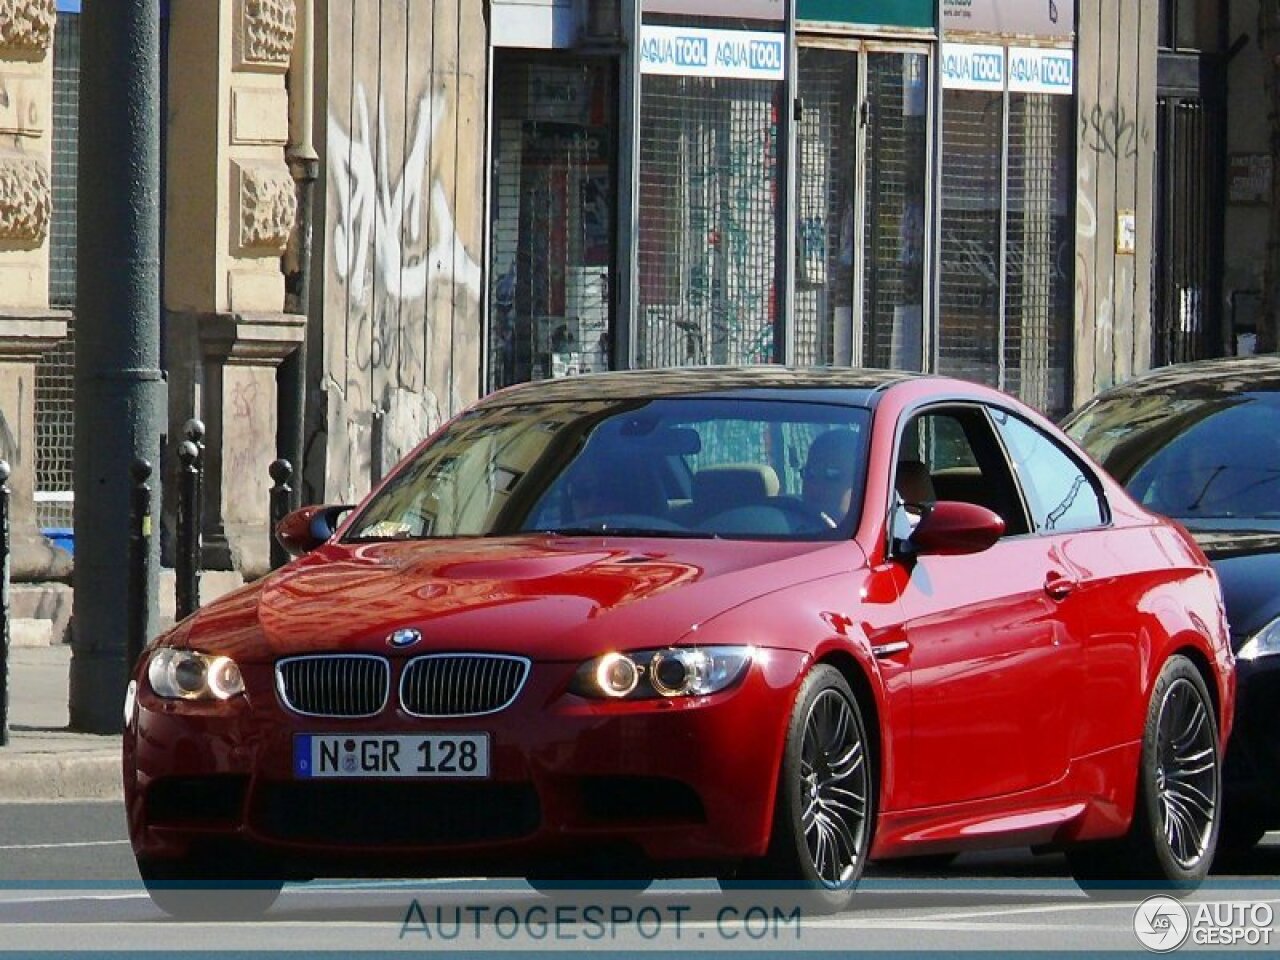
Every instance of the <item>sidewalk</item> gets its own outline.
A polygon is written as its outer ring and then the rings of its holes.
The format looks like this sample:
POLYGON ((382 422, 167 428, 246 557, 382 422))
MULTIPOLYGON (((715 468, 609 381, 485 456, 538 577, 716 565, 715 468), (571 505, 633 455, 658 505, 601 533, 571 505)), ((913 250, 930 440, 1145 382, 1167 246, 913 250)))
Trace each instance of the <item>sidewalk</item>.
POLYGON ((68 730, 69 668, 72 649, 67 645, 35 647, 12 647, 9 656, 9 744, 0 748, 0 802, 26 801, 122 799, 121 737, 73 733, 68 730))

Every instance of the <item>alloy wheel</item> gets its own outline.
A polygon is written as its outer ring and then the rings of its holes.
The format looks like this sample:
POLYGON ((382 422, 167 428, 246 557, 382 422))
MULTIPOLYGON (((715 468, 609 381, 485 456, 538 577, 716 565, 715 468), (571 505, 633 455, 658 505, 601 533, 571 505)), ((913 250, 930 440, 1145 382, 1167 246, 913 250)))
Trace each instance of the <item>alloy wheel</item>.
POLYGON ((1162 831, 1170 853, 1182 868, 1192 868, 1207 853, 1218 808, 1218 758, 1208 706, 1194 685, 1180 677, 1168 687, 1161 703, 1158 725, 1156 787, 1162 831))
POLYGON ((845 887, 857 878, 868 826, 867 819, 870 780, 864 734, 849 701, 838 689, 825 689, 813 701, 805 723, 800 766, 800 790, 803 808, 801 824, 809 854, 818 877, 829 888, 845 887))

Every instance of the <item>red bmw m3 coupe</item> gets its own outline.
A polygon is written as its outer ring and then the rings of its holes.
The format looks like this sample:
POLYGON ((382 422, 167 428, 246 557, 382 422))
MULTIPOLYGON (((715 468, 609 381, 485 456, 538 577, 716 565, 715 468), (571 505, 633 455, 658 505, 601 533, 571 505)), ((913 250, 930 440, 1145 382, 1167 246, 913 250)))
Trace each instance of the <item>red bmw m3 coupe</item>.
POLYGON ((255 906, 267 907, 285 882, 320 877, 522 876, 536 883, 692 876, 799 885, 827 910, 846 907, 868 859, 1023 845, 1061 846, 1082 886, 1124 881, 1186 889, 1205 877, 1220 824, 1220 767, 1234 700, 1232 660, 1218 583, 1202 552, 1181 528, 1142 509, 1047 420, 1000 392, 951 379, 889 372, 771 368, 688 369, 604 374, 514 387, 478 402, 421 445, 358 507, 315 506, 289 516, 277 534, 298 560, 191 616, 152 642, 137 665, 127 701, 124 764, 129 827, 140 873, 159 904, 176 910, 171 884, 249 881, 255 906))

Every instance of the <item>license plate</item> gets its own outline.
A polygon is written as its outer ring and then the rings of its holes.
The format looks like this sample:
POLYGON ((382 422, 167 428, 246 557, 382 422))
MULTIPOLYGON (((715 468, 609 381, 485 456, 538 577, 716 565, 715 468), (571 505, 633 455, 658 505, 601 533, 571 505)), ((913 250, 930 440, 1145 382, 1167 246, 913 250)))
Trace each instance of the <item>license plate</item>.
POLYGON ((294 773, 296 778, 314 779, 325 778, 462 778, 473 779, 490 777, 488 734, 436 735, 324 735, 308 734, 294 736, 294 773))

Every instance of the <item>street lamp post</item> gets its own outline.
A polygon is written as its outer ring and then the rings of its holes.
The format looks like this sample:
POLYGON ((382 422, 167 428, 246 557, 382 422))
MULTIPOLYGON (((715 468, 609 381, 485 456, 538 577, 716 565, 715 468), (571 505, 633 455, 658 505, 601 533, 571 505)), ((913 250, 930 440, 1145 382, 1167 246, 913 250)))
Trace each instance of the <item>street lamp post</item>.
MULTIPOLYGON (((121 706, 127 682, 128 595, 130 528, 131 464, 138 459, 160 462, 159 435, 165 396, 159 349, 160 0, 118 0, 112 3, 85 3, 81 19, 81 51, 75 376, 75 520, 76 539, 73 654, 70 677, 70 718, 73 729, 96 733, 118 732, 123 725, 121 706)), ((155 559, 145 590, 144 632, 149 633, 156 619, 155 559)))

